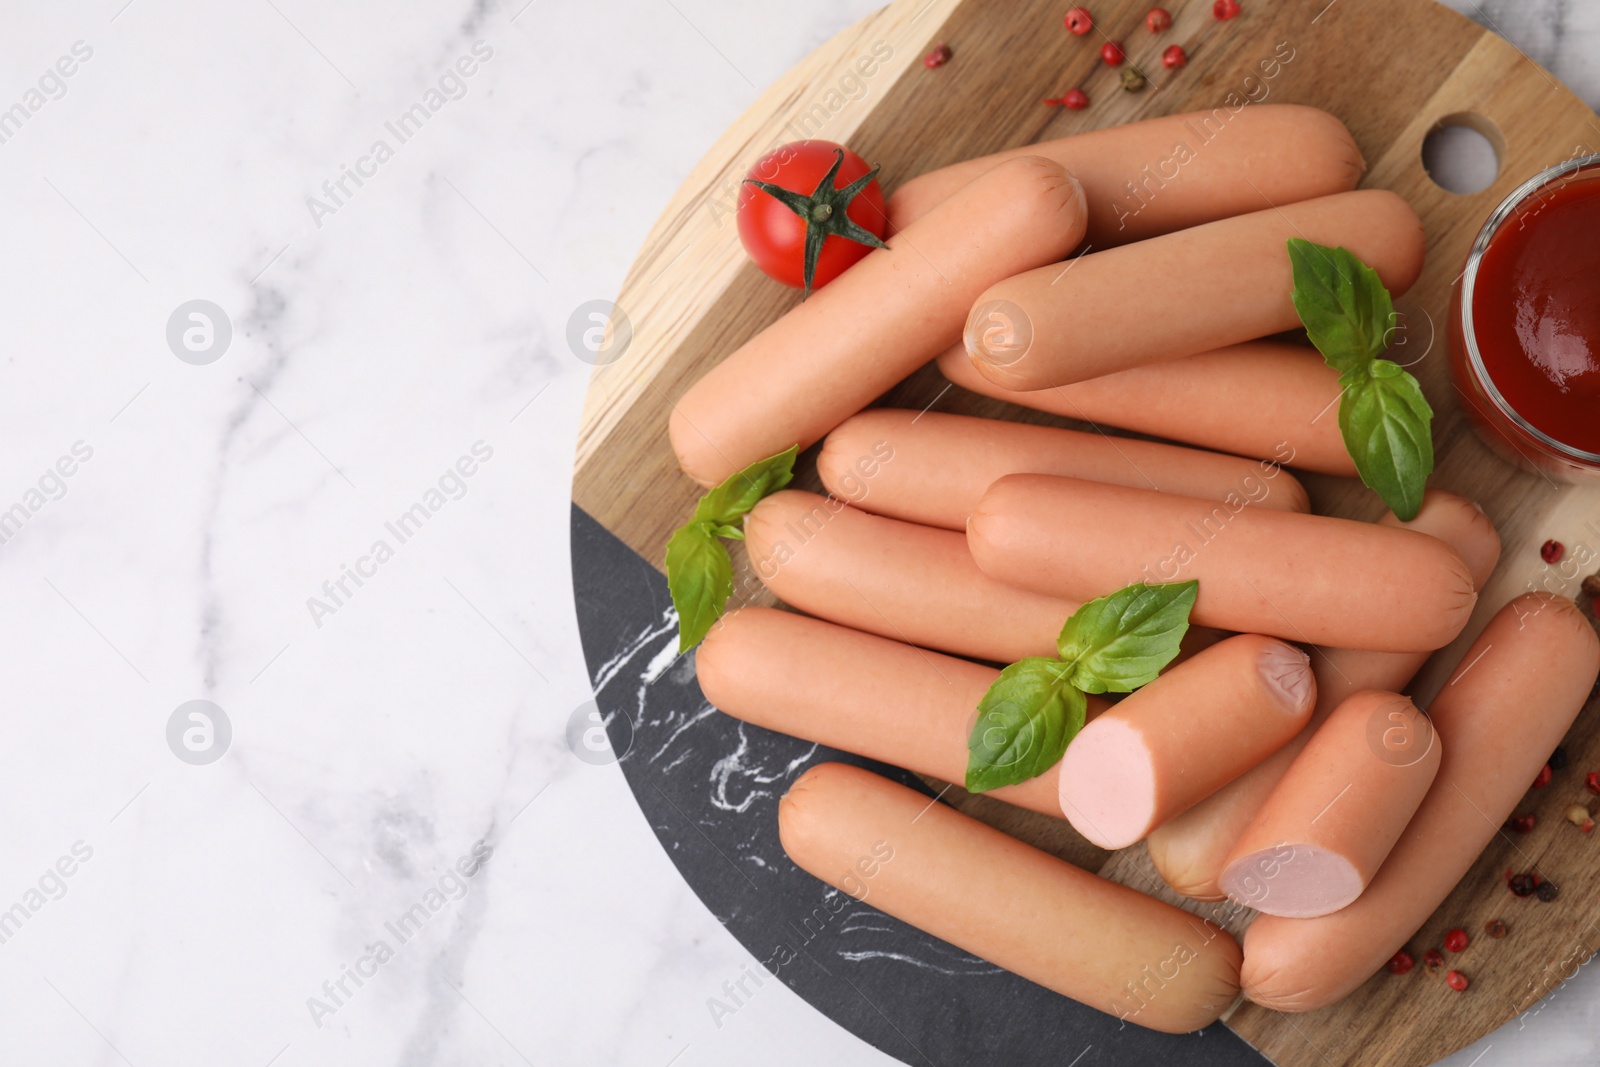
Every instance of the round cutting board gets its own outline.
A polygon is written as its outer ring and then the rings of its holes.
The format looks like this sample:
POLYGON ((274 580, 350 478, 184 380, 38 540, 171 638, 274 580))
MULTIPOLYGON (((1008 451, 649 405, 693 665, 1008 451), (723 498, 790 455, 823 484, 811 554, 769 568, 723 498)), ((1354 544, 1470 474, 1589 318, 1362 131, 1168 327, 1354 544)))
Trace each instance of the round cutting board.
MULTIPOLYGON (((1437 412, 1435 485, 1477 499, 1500 529, 1506 553, 1466 634, 1433 661, 1413 689, 1424 700, 1495 608, 1529 587, 1575 595, 1600 546, 1600 489, 1560 486, 1502 463, 1470 432, 1446 369, 1443 338, 1450 288, 1482 219, 1522 179, 1574 155, 1600 152, 1600 120, 1576 97, 1504 39, 1428 0, 1245 0, 1242 17, 1217 23, 1208 0, 1169 4, 1175 26, 1157 37, 1142 27, 1147 2, 1097 0, 1097 28, 1124 42, 1150 87, 1128 94, 1090 39, 1073 38, 1059 24, 1066 5, 1035 0, 899 0, 829 41, 768 89, 695 166, 650 233, 617 300, 632 335, 593 375, 578 445, 574 483, 573 558, 580 627, 599 706, 631 787, 667 851, 701 899, 765 967, 707 1001, 718 1024, 774 975, 846 1027, 909 1064, 1063 1064, 1092 1048, 1094 1064, 1146 1064, 1168 1055, 1185 1064, 1408 1067, 1432 1063, 1531 1008, 1600 947, 1600 842, 1579 834, 1560 817, 1567 805, 1588 800, 1583 774, 1600 768, 1600 714, 1588 708, 1564 744, 1570 763, 1519 809, 1542 816, 1532 834, 1498 837, 1411 944, 1438 945, 1445 929, 1502 918, 1512 934, 1499 942, 1480 936, 1456 964, 1473 975, 1472 989, 1460 995, 1418 970, 1403 979, 1380 974, 1333 1008, 1291 1017, 1246 1005, 1199 1036, 1153 1035, 1056 996, 833 892, 789 864, 776 840, 775 801, 806 766, 847 756, 738 723, 711 710, 698 690, 691 656, 675 656, 675 623, 660 566, 666 538, 691 510, 699 489, 678 473, 665 433, 670 406, 705 370, 799 299, 747 264, 732 219, 739 178, 771 146, 809 136, 847 143, 881 168, 886 189, 936 166, 1022 144, 1167 113, 1269 102, 1310 104, 1333 112, 1349 126, 1370 165, 1363 186, 1394 189, 1416 206, 1428 232, 1428 268, 1404 307, 1438 327, 1437 339, 1413 367, 1437 412), (1477 195, 1455 195, 1434 184, 1421 164, 1423 138, 1440 125, 1468 125, 1487 135, 1502 162, 1498 180, 1477 195), (1554 904, 1510 896, 1502 872, 1535 867, 1563 889, 1554 904), (1041 106, 1040 100, 1081 84, 1095 102, 1082 113, 1041 106), (1552 536, 1570 545, 1567 564, 1545 566, 1537 546, 1552 536), (1168 43, 1184 44, 1190 65, 1167 72, 1158 57, 1168 43), (955 53, 948 65, 928 70, 920 58, 942 41, 955 53)), ((943 799, 1076 863, 1161 895, 1142 847, 1109 856, 1087 844, 1065 825, 949 788, 943 799)), ((1071 425, 951 388, 929 367, 890 394, 894 404, 1071 425)), ((1356 483, 1305 476, 1319 512, 1372 520, 1382 507, 1356 483)), ((803 463, 797 485, 816 489, 815 474, 803 463)))

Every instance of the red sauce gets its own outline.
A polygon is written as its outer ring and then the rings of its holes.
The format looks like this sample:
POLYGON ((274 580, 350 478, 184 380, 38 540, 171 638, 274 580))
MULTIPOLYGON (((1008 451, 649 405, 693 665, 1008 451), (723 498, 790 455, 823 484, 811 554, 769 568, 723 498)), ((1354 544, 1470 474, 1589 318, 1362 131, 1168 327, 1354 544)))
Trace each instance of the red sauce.
POLYGON ((1533 196, 1499 227, 1480 262, 1472 308, 1474 329, 1485 370, 1506 401, 1523 419, 1553 439, 1586 452, 1600 453, 1600 175, 1555 185, 1533 196))

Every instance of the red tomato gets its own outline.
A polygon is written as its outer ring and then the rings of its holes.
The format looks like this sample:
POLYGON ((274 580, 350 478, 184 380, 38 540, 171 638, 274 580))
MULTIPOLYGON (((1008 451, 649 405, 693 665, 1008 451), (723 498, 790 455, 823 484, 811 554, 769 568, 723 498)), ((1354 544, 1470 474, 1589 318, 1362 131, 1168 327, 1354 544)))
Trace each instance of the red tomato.
MULTIPOLYGON (((765 274, 789 286, 803 288, 807 221, 776 197, 747 181, 742 184, 738 200, 737 222, 740 239, 749 256, 765 274)), ((873 170, 858 154, 828 141, 806 140, 780 146, 753 164, 746 178, 775 185, 803 197, 810 198, 843 152, 832 188, 841 190, 873 170)), ((873 249, 839 233, 843 219, 829 218, 816 222, 829 230, 815 265, 812 287, 817 289, 834 279, 873 249)), ((879 240, 888 230, 882 190, 875 178, 852 199, 842 215, 879 240)))

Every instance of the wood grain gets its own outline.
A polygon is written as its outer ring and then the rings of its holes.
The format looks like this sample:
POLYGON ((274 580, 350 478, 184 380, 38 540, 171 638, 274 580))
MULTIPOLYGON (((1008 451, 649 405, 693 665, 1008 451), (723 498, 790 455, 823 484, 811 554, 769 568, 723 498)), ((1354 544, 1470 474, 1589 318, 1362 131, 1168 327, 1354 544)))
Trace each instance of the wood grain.
MULTIPOLYGON (((1600 490, 1553 484, 1500 461, 1469 430, 1446 370, 1444 336, 1449 293, 1476 230, 1495 204, 1523 179, 1566 158, 1600 150, 1600 120, 1574 95, 1506 41, 1429 0, 1254 0, 1234 22, 1216 23, 1208 0, 1169 4, 1176 25, 1157 39, 1141 26, 1148 2, 1101 0, 1093 6, 1100 28, 1121 40, 1152 83, 1143 93, 1125 93, 1096 56, 1098 37, 1078 40, 1059 27, 1063 4, 1041 0, 898 0, 825 44, 762 95, 691 172, 649 235, 617 299, 635 329, 625 357, 593 375, 577 450, 573 495, 578 504, 657 567, 668 535, 690 510, 699 490, 678 472, 665 435, 671 404, 709 367, 796 302, 796 294, 760 276, 740 251, 730 208, 739 177, 769 147, 807 135, 846 142, 882 169, 886 188, 928 169, 996 150, 1156 115, 1217 106, 1233 95, 1326 108, 1348 124, 1370 166, 1363 185, 1393 189, 1413 203, 1426 224, 1429 258, 1424 278, 1400 305, 1413 329, 1417 373, 1437 413, 1435 485, 1479 500, 1502 533, 1506 554, 1463 638, 1432 661, 1415 688, 1426 697, 1495 608, 1531 586, 1574 595, 1583 576, 1600 565, 1600 490), (1466 121, 1487 132, 1502 154, 1501 178, 1481 193, 1459 197, 1432 183, 1421 164, 1421 141, 1441 121, 1466 121), (1040 106, 1039 101, 1080 84, 1095 101, 1084 113, 1040 106), (1549 536, 1565 540, 1576 563, 1547 568, 1536 549, 1549 536), (1159 52, 1173 42, 1184 44, 1191 64, 1175 73, 1162 69, 1159 52), (1286 42, 1295 56, 1268 82, 1257 65, 1286 42), (919 60, 937 42, 949 42, 955 59, 936 71, 919 60)), ((1582 773, 1600 767, 1600 717, 1590 707, 1567 740, 1571 767, 1527 802, 1542 818, 1533 835, 1498 838, 1412 944, 1418 956, 1452 925, 1477 933, 1488 918, 1501 916, 1513 930, 1503 942, 1479 936, 1459 963, 1474 979, 1471 991, 1458 995, 1418 970, 1405 980, 1379 975, 1333 1009, 1295 1017, 1243 1006, 1228 1025, 1283 1067, 1408 1066, 1431 1063, 1532 1007, 1599 947, 1600 846, 1560 820, 1566 805, 1583 800, 1582 773), (1536 864, 1563 888, 1555 904, 1512 898, 1501 872, 1536 864)), ((1081 865, 1098 868, 1106 858, 1061 822, 1030 816, 952 788, 945 798, 1081 865)), ((930 366, 891 392, 888 403, 1064 425, 1072 423, 951 390, 930 366)), ((1371 520, 1382 509, 1371 494, 1352 482, 1306 475, 1318 511, 1371 520)), ((1104 873, 1148 891, 1163 891, 1141 847, 1111 857, 1104 873)), ((752 582, 746 602, 771 602, 752 582)), ((808 467, 799 484, 817 486, 808 467)))

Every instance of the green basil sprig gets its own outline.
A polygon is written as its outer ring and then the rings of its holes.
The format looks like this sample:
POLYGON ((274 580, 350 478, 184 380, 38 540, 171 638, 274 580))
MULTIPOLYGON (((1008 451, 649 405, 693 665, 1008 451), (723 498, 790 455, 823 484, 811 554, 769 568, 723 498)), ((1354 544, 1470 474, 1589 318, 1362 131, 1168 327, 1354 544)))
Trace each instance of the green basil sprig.
POLYGON ((1383 357, 1394 318, 1393 301, 1376 272, 1344 248, 1331 248, 1293 237, 1287 242, 1295 282, 1291 298, 1310 339, 1329 365, 1341 373, 1340 429, 1363 483, 1377 492, 1397 517, 1406 522, 1417 517, 1435 460, 1430 426, 1434 415, 1416 379, 1399 365, 1383 357))
POLYGON ((1082 606, 1064 624, 1057 641, 1060 658, 1032 657, 1006 667, 980 701, 977 720, 970 736, 966 788, 975 793, 1024 782, 1046 771, 1056 763, 1085 724, 1088 693, 1130 692, 1155 679, 1177 654, 1197 595, 1197 581, 1162 585, 1138 583, 1082 606))
POLYGON ((690 521, 676 530, 668 541, 665 560, 670 593, 679 618, 679 653, 697 645, 720 617, 733 590, 732 560, 719 538, 744 540, 743 520, 760 500, 790 483, 799 448, 792 447, 779 454, 749 465, 706 493, 698 503, 690 521))

